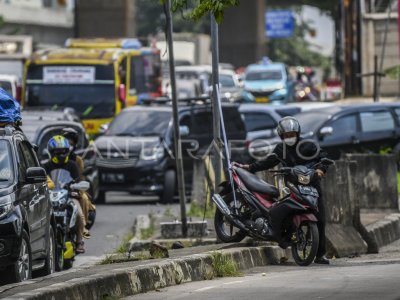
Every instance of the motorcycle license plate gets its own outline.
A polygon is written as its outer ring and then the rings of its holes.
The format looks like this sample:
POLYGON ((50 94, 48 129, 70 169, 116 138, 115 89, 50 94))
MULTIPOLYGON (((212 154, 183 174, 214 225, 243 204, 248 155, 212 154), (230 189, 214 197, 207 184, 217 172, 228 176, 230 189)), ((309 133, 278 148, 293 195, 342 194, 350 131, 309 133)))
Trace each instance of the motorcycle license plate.
POLYGON ((64 211, 59 212, 61 211, 55 211, 54 214, 55 217, 64 217, 66 214, 66 212, 64 211))
POLYGON ((119 174, 109 173, 105 173, 107 174, 102 174, 102 180, 103 182, 118 183, 123 183, 125 182, 125 178, 124 174, 119 174))
POLYGON ((311 186, 307 186, 299 185, 298 187, 301 194, 306 195, 310 195, 316 197, 320 196, 319 195, 317 189, 311 186))

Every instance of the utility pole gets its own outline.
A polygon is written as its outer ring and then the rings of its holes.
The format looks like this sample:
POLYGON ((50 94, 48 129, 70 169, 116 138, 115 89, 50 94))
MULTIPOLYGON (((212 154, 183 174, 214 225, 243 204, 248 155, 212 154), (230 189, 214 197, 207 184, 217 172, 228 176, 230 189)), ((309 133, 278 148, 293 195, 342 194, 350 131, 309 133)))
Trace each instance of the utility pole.
POLYGON ((186 204, 186 200, 184 178, 182 155, 181 139, 179 127, 178 106, 176 88, 175 65, 174 61, 173 40, 173 31, 172 16, 171 9, 170 0, 166 0, 164 4, 164 8, 166 16, 166 26, 167 24, 166 32, 168 45, 169 59, 170 79, 171 83, 172 99, 173 116, 174 136, 175 156, 177 171, 178 186, 180 205, 181 214, 182 230, 182 236, 187 238, 187 229, 186 204))
MULTIPOLYGON (((222 162, 220 153, 221 131, 221 123, 219 111, 218 95, 219 89, 219 44, 218 25, 216 21, 213 13, 210 13, 211 21, 212 54, 212 89, 213 97, 212 95, 213 111, 213 129, 214 145, 217 145, 218 149, 214 148, 215 149, 214 153, 215 153, 213 162, 215 175, 215 182, 214 191, 217 191, 218 186, 221 182, 221 178, 222 162)), ((226 144, 225 147, 229 147, 226 144)))
POLYGON ((386 76, 385 73, 382 73, 378 71, 378 57, 376 54, 374 57, 374 72, 370 73, 361 74, 357 74, 358 77, 368 77, 373 76, 373 96, 374 102, 378 102, 379 101, 379 97, 378 92, 379 94, 378 84, 378 80, 380 77, 384 77, 386 76))

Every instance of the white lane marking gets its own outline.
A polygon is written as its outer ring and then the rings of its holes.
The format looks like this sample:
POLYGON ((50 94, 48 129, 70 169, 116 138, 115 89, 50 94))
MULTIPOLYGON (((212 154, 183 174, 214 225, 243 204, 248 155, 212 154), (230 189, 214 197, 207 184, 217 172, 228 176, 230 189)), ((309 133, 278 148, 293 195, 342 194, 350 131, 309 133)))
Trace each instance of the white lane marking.
POLYGON ((200 292, 208 290, 215 288, 215 286, 208 286, 210 287, 206 287, 195 290, 195 292, 200 292))
POLYGON ((230 285, 240 283, 246 282, 242 280, 243 281, 235 281, 231 282, 223 283, 223 285, 230 285))

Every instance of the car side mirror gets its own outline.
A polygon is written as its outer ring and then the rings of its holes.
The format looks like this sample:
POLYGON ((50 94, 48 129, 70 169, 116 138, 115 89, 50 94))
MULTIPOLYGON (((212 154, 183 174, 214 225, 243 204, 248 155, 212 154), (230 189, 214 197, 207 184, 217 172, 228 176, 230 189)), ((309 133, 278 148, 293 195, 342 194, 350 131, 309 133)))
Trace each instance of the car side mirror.
POLYGON ((179 128, 180 136, 183 137, 189 136, 190 133, 189 128, 188 126, 179 126, 179 128))
POLYGON ((333 128, 329 126, 321 128, 320 132, 319 133, 321 137, 325 137, 333 134, 333 128))
POLYGON ((40 167, 31 167, 26 170, 25 180, 26 182, 31 184, 38 183, 42 183, 47 181, 47 174, 44 168, 40 167))
POLYGON ((107 124, 102 124, 99 129, 99 133, 100 135, 104 135, 107 131, 109 126, 109 123, 105 123, 107 124))
POLYGON ((69 187, 73 190, 76 190, 84 192, 85 191, 89 190, 90 186, 90 183, 87 181, 81 181, 78 183, 73 184, 69 187))

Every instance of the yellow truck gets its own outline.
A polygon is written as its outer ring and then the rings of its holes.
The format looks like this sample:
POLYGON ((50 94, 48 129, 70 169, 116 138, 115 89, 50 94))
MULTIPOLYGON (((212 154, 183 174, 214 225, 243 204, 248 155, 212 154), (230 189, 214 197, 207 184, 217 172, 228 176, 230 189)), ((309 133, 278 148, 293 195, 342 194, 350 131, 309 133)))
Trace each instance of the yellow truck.
POLYGON ((102 124, 109 123, 115 115, 119 113, 122 108, 140 103, 143 98, 155 97, 160 95, 161 87, 161 72, 160 51, 156 48, 145 48, 135 39, 120 39, 110 40, 100 39, 74 40, 67 40, 66 48, 62 48, 35 52, 25 65, 22 96, 22 106, 27 107, 49 107, 53 108, 72 107, 81 118, 87 131, 91 135, 97 135, 102 124))

